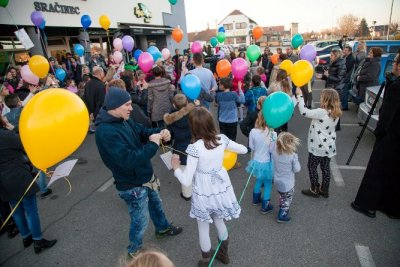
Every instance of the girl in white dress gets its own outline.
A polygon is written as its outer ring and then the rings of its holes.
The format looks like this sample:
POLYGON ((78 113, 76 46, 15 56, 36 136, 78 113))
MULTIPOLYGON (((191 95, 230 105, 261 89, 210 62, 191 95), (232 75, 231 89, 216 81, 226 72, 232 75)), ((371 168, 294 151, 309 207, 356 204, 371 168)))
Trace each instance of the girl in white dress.
POLYGON ((180 165, 179 156, 175 154, 172 159, 172 166, 174 170, 174 174, 183 185, 188 185, 192 182, 192 200, 191 204, 190 217, 195 218, 198 223, 200 245, 202 253, 202 258, 199 262, 198 266, 207 266, 214 252, 211 248, 211 242, 209 234, 209 224, 214 223, 217 228, 219 239, 223 241, 215 258, 226 264, 229 264, 228 249, 228 233, 224 221, 239 217, 241 209, 235 195, 228 173, 223 166, 224 149, 243 154, 247 153, 247 148, 229 139, 224 135, 219 135, 216 129, 212 114, 206 109, 202 107, 196 107, 189 115, 189 123, 192 135, 192 144, 189 145, 186 151, 188 155, 186 168, 185 170, 179 169, 180 165))

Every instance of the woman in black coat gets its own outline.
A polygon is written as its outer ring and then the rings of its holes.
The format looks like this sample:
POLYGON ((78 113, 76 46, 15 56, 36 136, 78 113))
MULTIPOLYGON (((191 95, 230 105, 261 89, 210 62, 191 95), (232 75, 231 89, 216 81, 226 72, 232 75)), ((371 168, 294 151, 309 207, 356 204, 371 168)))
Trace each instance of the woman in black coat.
MULTIPOLYGON (((4 121, 0 115, 0 196, 2 201, 8 201, 13 209, 17 203, 33 180, 31 172, 32 168, 24 153, 24 149, 18 135, 10 129, 10 125, 4 121)), ((13 217, 23 239, 23 246, 27 247, 34 243, 34 249, 35 253, 40 253, 42 249, 52 247, 56 242, 56 240, 49 241, 43 238, 42 235, 36 200, 36 194, 39 189, 35 182, 23 199, 14 213, 13 217)))
POLYGON ((332 50, 331 52, 330 59, 330 63, 328 71, 327 70, 322 78, 326 80, 325 87, 326 88, 332 88, 337 90, 339 94, 340 97, 345 84, 346 83, 344 79, 346 75, 346 63, 345 59, 341 57, 342 55, 341 50, 332 50))

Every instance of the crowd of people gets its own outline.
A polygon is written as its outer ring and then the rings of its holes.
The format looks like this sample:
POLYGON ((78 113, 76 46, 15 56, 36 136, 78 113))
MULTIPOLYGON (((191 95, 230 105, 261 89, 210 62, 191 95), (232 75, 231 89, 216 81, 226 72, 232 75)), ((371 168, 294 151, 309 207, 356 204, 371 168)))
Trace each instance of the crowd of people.
MULTIPOLYGON (((310 187, 301 191, 305 196, 329 198, 330 160, 336 153, 336 131, 340 129, 341 110, 348 110, 348 101, 363 102, 366 87, 378 83, 381 48, 371 48, 367 56, 361 43, 355 52, 348 46, 331 52, 329 68, 322 77, 327 83, 321 94, 319 108, 312 108, 312 88, 315 77, 302 87, 297 87, 291 82, 289 74, 279 66, 286 59, 296 62, 299 58, 295 51, 289 46, 284 54, 280 48, 277 64, 272 63, 272 54, 267 47, 257 62, 249 63, 249 71, 242 80, 231 76, 222 78, 204 66, 204 56, 199 53, 191 54, 189 49, 181 56, 177 48, 173 57, 157 61, 151 71, 146 73, 137 68, 135 60, 119 65, 95 53, 86 66, 68 53, 62 63, 50 57, 51 73, 37 84, 30 84, 22 80, 17 67, 10 67, 0 85, 0 179, 1 219, 5 220, 34 177, 39 174, 41 197, 47 197, 52 191, 46 187, 46 175, 33 167, 23 149, 18 133, 18 120, 24 106, 39 91, 60 86, 80 96, 86 104, 92 122, 88 131, 95 134, 98 151, 104 163, 112 172, 119 197, 127 204, 130 217, 128 256, 136 261, 142 258, 143 238, 150 217, 156 229, 155 236, 159 238, 179 235, 184 229, 171 223, 164 212, 159 194, 160 181, 153 171, 151 160, 161 147, 170 142, 174 153, 171 162, 174 174, 182 185, 181 197, 186 201, 191 201, 190 217, 197 220, 201 257, 198 266, 207 266, 215 252, 211 245, 209 225, 213 223, 216 227, 221 245, 215 257, 224 264, 230 263, 228 251, 229 236, 225 221, 239 218, 241 209, 233 190, 227 170, 223 166, 224 149, 243 154, 252 152, 246 171, 255 177, 252 204, 261 205, 260 212, 266 214, 272 211, 271 191, 274 186, 279 194, 277 222, 284 223, 291 221, 289 214, 295 186, 295 175, 301 168, 296 150, 300 140, 289 132, 288 122, 274 130, 268 126, 261 110, 267 96, 278 91, 288 94, 303 116, 311 120, 307 142, 310 187), (180 81, 189 73, 197 76, 201 83, 201 92, 197 101, 191 101, 181 92, 180 81), (248 143, 243 145, 236 142, 238 125, 244 135, 248 137, 248 143), (64 80, 59 80, 53 75, 58 68, 63 68, 67 74, 64 80), (213 105, 217 105, 217 118, 210 111, 213 105), (318 165, 322 171, 322 181, 318 176, 318 165)), ((400 217, 396 195, 386 192, 399 192, 397 187, 388 187, 396 178, 388 171, 383 181, 378 181, 379 174, 371 157, 361 188, 351 207, 373 218, 377 209, 393 217, 400 217), (372 200, 368 193, 372 185, 376 195, 372 200)), ((392 81, 386 90, 381 115, 376 132, 377 140, 372 153, 378 162, 389 145, 392 149, 394 162, 398 149, 399 125, 400 57, 397 56, 393 65, 392 81)), ((12 238, 20 232, 25 248, 33 244, 36 253, 53 246, 57 240, 47 240, 42 237, 36 199, 38 188, 35 184, 27 194, 7 225, 8 236, 12 238)), ((151 251, 145 257, 164 261, 167 266, 174 266, 164 255, 151 251)), ((231 61, 237 56, 234 52, 225 57, 231 61)), ((237 55, 246 59, 245 52, 237 55)), ((241 168, 237 162, 233 168, 241 168)))

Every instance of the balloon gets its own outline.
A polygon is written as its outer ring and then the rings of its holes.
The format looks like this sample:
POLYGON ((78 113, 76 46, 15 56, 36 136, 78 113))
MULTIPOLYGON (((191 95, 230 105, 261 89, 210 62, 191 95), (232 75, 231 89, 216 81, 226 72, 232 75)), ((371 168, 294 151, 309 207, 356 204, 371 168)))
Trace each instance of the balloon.
POLYGON ((170 50, 169 52, 168 48, 163 48, 161 52, 162 56, 164 60, 167 60, 171 55, 170 50))
POLYGON ((294 49, 297 49, 303 42, 304 41, 302 35, 300 34, 295 34, 292 38, 292 42, 291 42, 294 49))
POLYGON ((273 54, 271 57, 271 61, 275 66, 278 62, 279 58, 279 54, 273 54))
POLYGON ((64 81, 64 80, 66 76, 66 72, 63 70, 65 69, 59 68, 57 69, 56 69, 55 73, 55 77, 60 81, 64 81))
POLYGON ((169 2, 171 5, 175 5, 177 2, 177 0, 169 0, 169 2))
POLYGON ((260 47, 256 45, 250 45, 247 49, 246 54, 250 62, 254 62, 255 61, 260 57, 261 53, 260 47))
POLYGON ((231 151, 227 150, 224 151, 223 166, 227 171, 231 169, 235 166, 237 159, 237 154, 231 151))
POLYGON ((83 15, 81 18, 81 24, 85 30, 90 27, 90 26, 92 22, 92 21, 89 15, 83 15))
POLYGON ((219 50, 217 54, 219 57, 219 59, 221 59, 225 58, 225 52, 221 50, 219 50))
POLYGON ((201 43, 198 41, 196 41, 192 43, 191 48, 191 52, 194 53, 202 53, 203 48, 202 47, 201 43))
POLYGON ((286 71, 288 75, 290 75, 292 71, 293 67, 293 64, 291 60, 287 59, 283 61, 282 62, 280 65, 280 69, 282 69, 286 71))
POLYGON ((50 66, 48 60, 44 57, 40 55, 35 55, 29 59, 29 67, 30 69, 34 74, 40 78, 45 78, 49 71, 50 66))
POLYGON ((0 6, 6 8, 9 2, 9 0, 0 0, 0 6))
POLYGON ((182 41, 183 37, 183 31, 178 27, 176 28, 174 28, 172 32, 172 38, 178 43, 180 43, 182 41))
POLYGON ((218 62, 216 66, 216 70, 219 77, 222 78, 226 77, 230 74, 231 70, 231 66, 230 62, 226 59, 225 59, 218 61, 218 62))
POLYGON ((152 69, 154 62, 153 56, 149 53, 148 52, 145 52, 141 53, 138 59, 138 64, 141 69, 145 72, 149 72, 152 69))
POLYGON ((193 100, 197 99, 200 94, 201 90, 201 85, 200 81, 198 77, 192 74, 187 74, 182 78, 181 83, 182 92, 190 99, 193 100))
POLYGON ((257 26, 253 28, 252 33, 255 40, 256 40, 262 37, 263 33, 263 31, 262 27, 258 26, 257 26))
POLYGON ((109 29, 111 22, 108 16, 106 15, 101 15, 99 18, 99 23, 103 29, 105 29, 107 31, 109 29))
POLYGON ((38 27, 43 30, 44 29, 46 24, 46 20, 44 19, 40 26, 38 27))
POLYGON ((23 65, 21 69, 21 75, 23 80, 30 84, 34 85, 38 85, 39 83, 39 77, 37 76, 30 70, 29 65, 23 65))
POLYGON ((139 49, 137 49, 136 51, 135 49, 134 56, 134 57, 136 60, 137 62, 139 60, 139 56, 143 53, 143 51, 139 49))
POLYGON ((218 32, 217 37, 219 43, 223 43, 225 41, 226 35, 225 37, 225 32, 218 32))
POLYGON ((39 26, 43 23, 44 19, 43 13, 39 11, 33 11, 31 14, 31 19, 32 23, 37 27, 41 27, 39 26))
POLYGON ((308 61, 304 60, 300 60, 296 62, 295 62, 292 69, 291 76, 293 83, 298 87, 302 86, 308 83, 311 79, 313 75, 313 68, 312 64, 308 61))
POLYGON ((242 80, 245 76, 247 74, 248 68, 247 62, 242 58, 237 58, 232 61, 231 70, 232 68, 232 73, 234 77, 240 80, 242 80))
POLYGON ((134 40, 131 36, 127 35, 125 35, 122 39, 123 48, 129 52, 131 52, 133 50, 134 46, 134 40))
POLYGON ((218 28, 218 32, 224 32, 225 34, 225 30, 223 26, 222 26, 218 28))
POLYGON ((212 37, 210 40, 210 43, 212 47, 213 47, 217 46, 218 42, 218 41, 216 37, 212 37))
POLYGON ((114 49, 119 50, 117 51, 121 51, 123 48, 123 44, 121 39, 119 38, 115 38, 113 41, 113 45, 114 49))
POLYGON ((290 96, 283 92, 274 92, 268 96, 263 105, 262 110, 263 115, 267 125, 271 128, 277 128, 281 126, 287 122, 291 118, 294 111, 294 105, 292 100, 290 96))
POLYGON ((115 51, 113 54, 113 59, 116 64, 118 64, 123 60, 123 56, 121 52, 119 51, 115 51))
POLYGON ((80 44, 74 44, 74 50, 75 54, 76 54, 80 57, 84 55, 85 50, 83 46, 80 44))
POLYGON ((301 50, 300 51, 300 58, 308 61, 311 62, 314 60, 317 54, 315 47, 315 46, 308 44, 304 46, 303 46, 301 50))
POLYGON ((155 62, 162 56, 159 50, 156 46, 150 46, 149 48, 148 46, 147 52, 150 53, 153 58, 154 63, 155 62))
POLYGON ((27 154, 34 166, 41 170, 45 170, 59 162, 67 157, 77 149, 83 141, 87 133, 89 126, 89 115, 86 107, 83 101, 76 94, 64 89, 49 89, 36 94, 27 104, 22 111, 19 123, 19 128, 21 140, 27 154))

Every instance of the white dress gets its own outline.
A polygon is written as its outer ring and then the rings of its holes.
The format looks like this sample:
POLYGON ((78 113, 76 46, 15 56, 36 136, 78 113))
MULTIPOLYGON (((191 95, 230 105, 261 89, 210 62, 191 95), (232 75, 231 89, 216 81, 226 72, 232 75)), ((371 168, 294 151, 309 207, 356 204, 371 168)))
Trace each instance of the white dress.
POLYGON ((212 217, 228 220, 239 217, 241 209, 237 200, 228 174, 225 168, 222 166, 225 149, 241 154, 247 153, 247 148, 233 141, 221 134, 219 135, 221 145, 213 149, 209 150, 205 148, 203 140, 199 140, 194 143, 189 145, 186 151, 188 154, 186 169, 183 171, 180 169, 175 170, 174 174, 183 185, 189 185, 192 181, 192 199, 191 204, 190 217, 202 221, 212 223, 213 221, 212 217))

